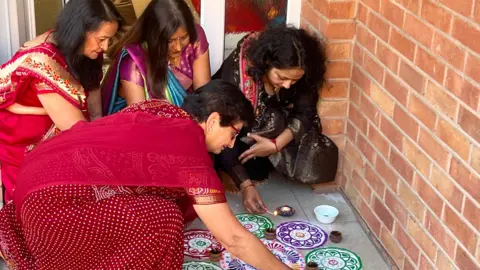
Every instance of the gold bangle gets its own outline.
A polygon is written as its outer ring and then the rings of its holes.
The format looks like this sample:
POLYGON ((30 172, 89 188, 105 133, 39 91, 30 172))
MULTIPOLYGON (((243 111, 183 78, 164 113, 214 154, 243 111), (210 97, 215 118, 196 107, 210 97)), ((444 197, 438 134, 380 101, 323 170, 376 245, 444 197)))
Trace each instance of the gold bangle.
POLYGON ((251 187, 249 186, 255 187, 253 183, 251 183, 247 185, 240 189, 242 190, 239 191, 243 192, 246 188, 251 187))

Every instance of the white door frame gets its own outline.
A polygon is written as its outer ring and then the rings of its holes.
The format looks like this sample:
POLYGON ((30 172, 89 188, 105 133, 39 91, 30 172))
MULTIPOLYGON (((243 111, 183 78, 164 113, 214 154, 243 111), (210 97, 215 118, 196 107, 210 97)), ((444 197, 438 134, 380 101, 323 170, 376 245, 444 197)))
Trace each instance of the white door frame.
MULTIPOLYGON (((225 40, 225 0, 203 0, 201 2, 200 23, 206 32, 207 40, 209 40, 209 47, 211 71, 212 75, 219 69, 224 60, 225 40)), ((287 10, 286 23, 295 27, 300 27, 301 9, 301 0, 288 0, 287 5, 287 10)))

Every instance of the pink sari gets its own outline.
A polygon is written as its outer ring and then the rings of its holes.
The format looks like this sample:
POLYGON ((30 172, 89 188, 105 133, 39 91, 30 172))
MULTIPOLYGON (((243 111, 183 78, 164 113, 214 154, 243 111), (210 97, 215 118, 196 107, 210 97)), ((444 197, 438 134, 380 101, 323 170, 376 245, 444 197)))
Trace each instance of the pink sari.
POLYGON ((26 159, 19 175, 14 204, 7 204, 0 212, 0 251, 9 265, 22 269, 179 269, 183 261, 183 227, 197 216, 191 207, 195 204, 213 204, 226 202, 222 186, 214 170, 212 161, 206 149, 203 130, 184 111, 164 101, 153 100, 136 104, 117 114, 89 123, 79 123, 56 137, 39 145, 26 159))
POLYGON ((5 201, 10 201, 13 197, 18 171, 26 153, 31 150, 41 141, 51 137, 59 132, 48 115, 19 115, 5 109, 15 103, 26 106, 37 107, 42 107, 37 95, 53 93, 57 93, 86 114, 87 107, 86 100, 86 94, 80 84, 67 70, 65 61, 61 53, 53 44, 46 42, 35 47, 23 48, 17 52, 11 60, 0 66, 0 179, 5 189, 5 201))

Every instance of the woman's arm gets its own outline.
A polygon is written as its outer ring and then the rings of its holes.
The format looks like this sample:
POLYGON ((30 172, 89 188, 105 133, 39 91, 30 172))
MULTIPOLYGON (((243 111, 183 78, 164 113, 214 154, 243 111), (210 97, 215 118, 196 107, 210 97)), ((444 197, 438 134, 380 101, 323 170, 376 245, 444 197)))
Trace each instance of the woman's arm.
POLYGON ((233 256, 238 258, 252 266, 261 269, 275 269, 281 270, 290 268, 281 262, 263 245, 259 239, 244 228, 235 217, 227 203, 221 203, 210 205, 194 205, 194 208, 200 218, 209 230, 214 236, 233 256))
POLYGON ((100 89, 97 89, 90 91, 88 96, 87 99, 88 111, 90 115, 90 120, 92 121, 98 118, 102 117, 101 93, 100 89))
POLYGON ((138 102, 146 100, 144 88, 136 84, 129 81, 124 80, 120 80, 121 84, 119 91, 119 95, 125 99, 127 103, 128 106, 138 102))
POLYGON ((85 118, 81 110, 77 108, 69 102, 59 94, 53 93, 46 94, 37 95, 43 107, 56 126, 61 130, 66 130, 70 128, 79 121, 85 121, 85 118))
POLYGON ((24 115, 48 115, 45 109, 41 107, 36 107, 26 106, 16 103, 14 103, 5 109, 15 114, 24 115))
POLYGON ((193 63, 193 89, 196 90, 202 86, 208 83, 211 79, 211 75, 209 57, 209 51, 207 50, 204 54, 200 55, 193 63))

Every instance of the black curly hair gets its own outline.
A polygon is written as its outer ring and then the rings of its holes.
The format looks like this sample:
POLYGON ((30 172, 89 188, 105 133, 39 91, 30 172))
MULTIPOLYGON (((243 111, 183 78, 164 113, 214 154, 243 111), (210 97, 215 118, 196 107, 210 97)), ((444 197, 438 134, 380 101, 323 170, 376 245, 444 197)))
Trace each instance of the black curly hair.
POLYGON ((272 68, 282 69, 299 67, 305 70, 305 74, 302 78, 305 82, 309 89, 318 90, 325 82, 326 64, 327 58, 324 43, 303 29, 298 29, 291 26, 277 26, 268 28, 260 34, 256 40, 252 40, 248 46, 246 53, 247 59, 251 62, 252 66, 248 69, 248 74, 258 81, 272 68))

